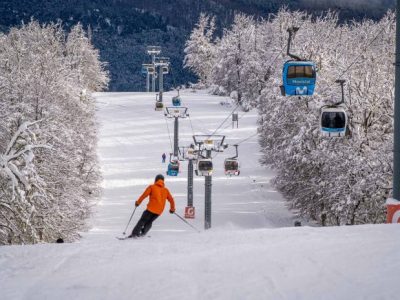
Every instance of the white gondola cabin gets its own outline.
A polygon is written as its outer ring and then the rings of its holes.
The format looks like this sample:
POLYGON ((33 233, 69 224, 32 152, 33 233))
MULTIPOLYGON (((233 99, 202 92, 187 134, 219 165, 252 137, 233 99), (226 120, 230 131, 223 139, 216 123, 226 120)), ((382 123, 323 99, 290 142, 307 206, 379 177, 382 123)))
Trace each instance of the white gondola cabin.
POLYGON ((196 175, 201 176, 211 176, 213 171, 213 164, 211 159, 199 159, 197 162, 196 171, 196 175))
POLYGON ((159 111, 163 110, 164 107, 163 103, 164 102, 156 101, 155 106, 155 110, 157 111, 159 111))
POLYGON ((347 121, 348 123, 346 111, 343 107, 325 107, 327 108, 322 108, 320 120, 320 129, 323 136, 334 137, 342 137, 346 135, 347 121))
POLYGON ((170 66, 166 65, 161 67, 162 68, 162 72, 165 76, 165 74, 169 74, 169 67, 170 66))
POLYGON ((233 176, 231 175, 237 176, 240 174, 240 170, 239 161, 235 158, 227 158, 226 160, 225 158, 224 165, 225 175, 226 175, 233 176))

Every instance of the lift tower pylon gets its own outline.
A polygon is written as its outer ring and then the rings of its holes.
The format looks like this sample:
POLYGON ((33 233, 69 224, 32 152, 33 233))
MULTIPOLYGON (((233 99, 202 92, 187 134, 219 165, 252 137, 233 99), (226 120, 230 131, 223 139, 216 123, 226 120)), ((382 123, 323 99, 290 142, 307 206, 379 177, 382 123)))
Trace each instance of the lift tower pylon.
MULTIPOLYGON (((156 56, 160 54, 161 52, 161 47, 159 46, 148 46, 147 49, 147 54, 151 56, 152 58, 152 64, 154 67, 155 70, 155 60, 156 56)), ((157 73, 158 72, 154 72, 154 73, 152 77, 152 92, 155 92, 155 85, 157 73)))

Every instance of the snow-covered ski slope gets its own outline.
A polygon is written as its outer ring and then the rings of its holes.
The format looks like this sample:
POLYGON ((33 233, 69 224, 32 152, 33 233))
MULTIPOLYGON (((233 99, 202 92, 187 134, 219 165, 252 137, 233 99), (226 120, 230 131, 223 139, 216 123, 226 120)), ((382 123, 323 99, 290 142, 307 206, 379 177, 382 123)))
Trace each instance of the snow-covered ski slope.
MULTIPOLYGON (((153 111, 154 95, 135 93, 103 93, 97 95, 99 120, 101 124, 99 150, 104 179, 103 183, 104 193, 91 220, 92 228, 78 243, 0 247, 0 299, 233 299, 397 299, 400 292, 399 278, 400 270, 400 227, 396 225, 373 225, 324 228, 310 227, 291 227, 295 218, 285 207, 283 198, 268 184, 274 173, 258 165, 259 152, 256 136, 240 146, 242 172, 239 178, 227 178, 223 175, 222 164, 224 158, 233 155, 233 148, 216 156, 213 183, 213 229, 197 233, 177 218, 166 211, 155 223, 148 238, 120 241, 114 238, 121 234, 133 210, 133 203, 146 186, 151 183, 157 173, 165 173, 166 166, 161 163, 161 153, 171 151, 166 122, 161 112, 153 111)), ((197 93, 184 92, 181 96, 188 107, 195 133, 211 133, 225 118, 233 108, 219 105, 223 98, 197 93)), ((239 129, 231 129, 229 120, 223 127, 229 127, 217 133, 227 134, 227 143, 236 143, 256 132, 256 112, 249 112, 239 120, 239 129)), ((176 198, 177 212, 181 215, 186 204, 186 163, 183 163, 183 172, 176 178, 166 177, 166 184, 176 198)), ((195 178, 194 201, 197 217, 191 223, 203 230, 204 178, 195 178)), ((181 135, 180 144, 185 145, 191 142, 192 128, 189 120, 180 120, 181 135)), ((129 230, 137 220, 144 208, 144 204, 137 210, 129 230)), ((169 131, 173 134, 173 121, 168 119, 169 131)), ((169 103, 173 93, 167 93, 165 102, 169 103)))
MULTIPOLYGON (((112 94, 104 93, 98 95, 99 120, 102 124, 100 138, 99 151, 104 179, 104 194, 98 208, 98 213, 94 219, 92 232, 101 235, 123 231, 133 207, 133 203, 148 185, 154 182, 154 177, 161 172, 166 178, 165 183, 176 200, 177 212, 183 216, 187 200, 187 162, 181 162, 181 172, 178 177, 166 177, 167 163, 162 163, 161 154, 165 152, 168 158, 173 146, 174 119, 165 118, 163 112, 154 110, 155 95, 143 93, 122 93, 112 94)), ((228 177, 224 175, 224 159, 235 155, 234 146, 230 147, 223 153, 215 153, 212 192, 212 225, 214 229, 233 228, 257 228, 293 226, 293 216, 287 209, 281 195, 272 188, 269 183, 274 174, 260 165, 258 161, 260 156, 257 135, 239 145, 239 153, 241 164, 241 176, 228 177)), ((189 118, 179 120, 179 146, 189 146, 193 141, 192 134, 212 134, 228 116, 229 118, 216 133, 226 135, 225 142, 231 145, 242 141, 257 132, 257 111, 245 113, 238 109, 239 119, 239 128, 232 129, 230 114, 235 107, 220 105, 221 101, 226 102, 228 98, 211 96, 204 92, 190 93, 185 91, 182 95, 182 106, 188 107, 189 118)), ((192 223, 199 228, 204 228, 204 177, 194 177, 194 203, 197 218, 192 223)), ((156 221, 151 232, 153 236, 165 231, 186 231, 191 229, 174 216, 169 216, 168 213, 156 221)), ((165 93, 165 106, 172 106, 171 99, 177 93, 165 93)))

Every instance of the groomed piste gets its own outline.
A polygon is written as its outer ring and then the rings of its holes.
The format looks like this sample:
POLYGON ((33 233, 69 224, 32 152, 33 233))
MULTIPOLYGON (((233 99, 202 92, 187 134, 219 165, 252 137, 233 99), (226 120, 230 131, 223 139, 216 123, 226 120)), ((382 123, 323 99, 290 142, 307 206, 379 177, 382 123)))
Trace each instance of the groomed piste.
MULTIPOLYGON (((99 141, 99 154, 103 175, 103 196, 94 206, 89 232, 83 232, 80 241, 73 243, 20 246, 5 246, 0 248, 0 299, 286 299, 396 299, 400 292, 398 277, 400 270, 400 227, 396 225, 370 225, 321 228, 298 218, 286 207, 284 198, 269 184, 275 173, 261 166, 258 161, 260 156, 257 138, 257 111, 239 112, 239 128, 233 129, 229 120, 221 127, 220 133, 226 135, 227 143, 234 145, 250 136, 255 135, 241 144, 239 154, 241 169, 240 176, 226 176, 224 172, 224 159, 235 155, 235 148, 231 147, 213 158, 212 228, 204 232, 204 177, 194 177, 194 193, 195 219, 188 221, 202 232, 197 232, 167 211, 155 221, 148 237, 120 241, 114 238, 121 235, 134 208, 134 202, 147 185, 152 183, 156 174, 166 172, 167 164, 162 162, 161 154, 171 152, 171 137, 174 122, 166 119, 161 111, 154 111, 155 94, 150 93, 98 93, 97 98, 97 116, 100 124, 99 141), (294 221, 302 221, 303 227, 293 227, 294 221)), ((192 92, 188 90, 181 92, 182 105, 189 107, 190 120, 180 120, 180 144, 190 144, 193 134, 211 134, 234 108, 219 103, 226 102, 227 98, 212 96, 203 91, 192 92)), ((182 216, 187 203, 186 192, 187 163, 182 161, 179 176, 166 178, 165 182, 175 199, 177 211, 182 216)), ((135 224, 145 207, 144 202, 135 214, 128 230, 135 224)), ((164 102, 170 101, 174 93, 165 93, 164 102)))

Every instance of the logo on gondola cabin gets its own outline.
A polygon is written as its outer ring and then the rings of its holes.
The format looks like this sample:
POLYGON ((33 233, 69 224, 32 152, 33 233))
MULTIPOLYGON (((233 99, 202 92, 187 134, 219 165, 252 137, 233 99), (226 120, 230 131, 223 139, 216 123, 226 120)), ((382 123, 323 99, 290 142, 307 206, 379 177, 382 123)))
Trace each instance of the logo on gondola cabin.
POLYGON ((299 95, 307 94, 307 90, 308 90, 306 86, 302 87, 296 87, 296 94, 299 95))
POLYGON ((291 82, 293 84, 309 85, 311 82, 310 80, 304 80, 292 79, 291 82))

